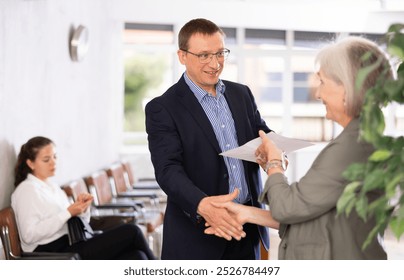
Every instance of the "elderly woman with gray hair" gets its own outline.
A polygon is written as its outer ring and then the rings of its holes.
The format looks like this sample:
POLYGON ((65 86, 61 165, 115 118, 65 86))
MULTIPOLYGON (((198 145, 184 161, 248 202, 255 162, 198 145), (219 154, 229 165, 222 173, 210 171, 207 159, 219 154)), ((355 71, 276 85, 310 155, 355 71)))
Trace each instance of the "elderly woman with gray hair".
MULTIPOLYGON (((359 117, 366 91, 375 85, 378 78, 383 74, 385 79, 392 79, 391 67, 386 56, 377 45, 366 39, 358 37, 349 37, 329 45, 320 51, 315 59, 318 69, 317 75, 319 84, 316 90, 316 96, 326 106, 326 118, 334 121, 343 127, 343 131, 321 151, 306 174, 297 182, 289 184, 284 174, 288 164, 281 151, 261 130, 260 135, 262 143, 256 151, 257 161, 269 175, 260 199, 271 207, 269 211, 234 203, 229 201, 221 204, 235 215, 240 223, 250 222, 279 229, 281 240, 278 253, 279 259, 388 259, 379 238, 375 238, 365 250, 361 248, 368 234, 374 228, 375 222, 372 218, 364 221, 353 211, 349 216, 337 214, 336 204, 348 182, 341 173, 352 163, 366 162, 369 156, 374 150, 373 146, 359 140, 359 117), (381 62, 365 79, 362 88, 357 89, 355 85, 359 70, 363 67, 376 62, 381 62), (369 54, 369 59, 363 60, 365 54, 369 54), (390 68, 386 75, 385 66, 390 68)), ((219 235, 209 227, 205 233, 219 235)), ((369 199, 377 198, 379 194, 374 192, 369 199)))

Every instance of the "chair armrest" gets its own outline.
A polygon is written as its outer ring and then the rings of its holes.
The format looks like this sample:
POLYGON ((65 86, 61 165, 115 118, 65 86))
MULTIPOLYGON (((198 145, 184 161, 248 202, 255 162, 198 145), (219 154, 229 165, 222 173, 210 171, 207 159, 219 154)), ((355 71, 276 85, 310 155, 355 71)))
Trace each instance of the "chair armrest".
POLYGON ((154 180, 149 180, 145 179, 145 180, 142 179, 132 185, 133 190, 134 189, 137 189, 142 190, 140 189, 149 190, 159 190, 161 189, 158 183, 154 180))
POLYGON ((125 210, 129 208, 109 207, 109 205, 104 205, 98 207, 94 206, 95 209, 92 211, 91 215, 91 219, 131 219, 135 222, 138 220, 141 215, 142 211, 140 210, 135 209, 134 211, 125 211, 125 210), (111 210, 114 212, 112 213, 108 212, 111 210), (103 210, 106 210, 107 212, 103 212, 103 210), (117 210, 119 211, 113 211, 113 210, 117 210))
POLYGON ((138 206, 136 204, 132 203, 121 202, 118 202, 114 203, 107 203, 100 205, 94 205, 95 208, 100 209, 120 209, 131 208, 135 210, 138 210, 138 206))
POLYGON ((149 190, 133 190, 135 191, 130 191, 122 192, 117 194, 118 197, 122 197, 139 198, 144 198, 157 199, 158 197, 158 195, 156 193, 148 191, 149 190))
POLYGON ((138 181, 146 181, 155 182, 153 183, 157 184, 156 178, 152 177, 141 177, 143 178, 138 178, 138 181))
POLYGON ((68 253, 38 252, 23 252, 18 260, 80 260, 81 258, 79 254, 77 253, 68 253))

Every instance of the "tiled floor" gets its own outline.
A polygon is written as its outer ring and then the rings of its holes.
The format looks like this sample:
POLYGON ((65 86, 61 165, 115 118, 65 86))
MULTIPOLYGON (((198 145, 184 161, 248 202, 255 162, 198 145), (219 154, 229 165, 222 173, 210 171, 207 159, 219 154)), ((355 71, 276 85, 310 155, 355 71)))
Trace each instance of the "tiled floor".
MULTIPOLYGON (((397 240, 390 231, 387 231, 385 235, 385 249, 387 253, 389 261, 390 260, 404 260, 404 235, 399 242, 397 240)), ((277 260, 278 258, 278 247, 280 240, 278 236, 278 232, 279 231, 270 229, 270 240, 271 244, 270 255, 270 259, 277 260)))

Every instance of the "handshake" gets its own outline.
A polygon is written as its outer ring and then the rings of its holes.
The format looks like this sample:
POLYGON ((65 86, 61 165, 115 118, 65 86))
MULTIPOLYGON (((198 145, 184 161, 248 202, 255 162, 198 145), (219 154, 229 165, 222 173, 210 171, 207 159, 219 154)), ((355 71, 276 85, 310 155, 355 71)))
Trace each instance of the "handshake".
MULTIPOLYGON (((233 202, 240 192, 237 188, 234 192, 226 195, 213 196, 202 199, 197 210, 198 214, 204 218, 206 222, 205 226, 207 227, 204 232, 207 234, 215 235, 230 241, 232 238, 239 240, 247 235, 243 228, 243 226, 246 222, 278 229, 280 224, 274 220, 270 211, 256 207, 244 205, 233 202)), ((256 160, 263 168, 268 170, 267 163, 272 162, 274 158, 277 160, 282 158, 283 153, 270 138, 269 139, 263 131, 258 131, 262 142, 255 151, 256 160)), ((287 165, 286 161, 286 166, 280 165, 284 171, 287 165)), ((284 160, 279 160, 283 163, 284 160)))
POLYGON ((233 238, 237 240, 240 240, 246 236, 246 234, 243 229, 243 225, 247 222, 276 229, 279 229, 279 222, 273 219, 271 211, 252 206, 243 205, 232 201, 238 196, 238 188, 234 192, 226 195, 207 197, 202 200, 198 208, 198 212, 205 218, 206 224, 205 234, 215 235, 218 237, 224 238, 229 241, 233 238))
POLYGON ((237 198, 239 192, 237 188, 234 192, 226 195, 213 196, 202 199, 198 208, 198 213, 206 220, 205 227, 206 225, 205 234, 212 234, 230 241, 233 238, 240 240, 247 235, 243 230, 243 226, 247 221, 247 220, 242 209, 243 205, 233 202, 234 199, 237 198))

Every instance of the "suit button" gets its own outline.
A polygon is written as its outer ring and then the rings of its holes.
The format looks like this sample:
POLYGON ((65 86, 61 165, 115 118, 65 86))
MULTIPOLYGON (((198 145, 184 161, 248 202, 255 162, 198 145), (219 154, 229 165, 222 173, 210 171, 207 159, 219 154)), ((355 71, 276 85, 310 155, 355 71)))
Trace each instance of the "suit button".
POLYGON ((287 244, 285 244, 287 243, 283 244, 282 248, 283 246, 283 249, 286 249, 287 248, 287 244))

